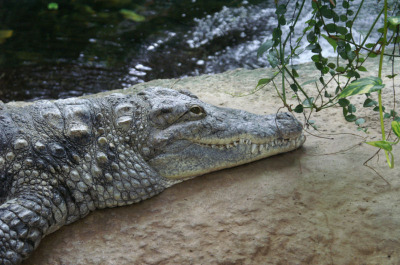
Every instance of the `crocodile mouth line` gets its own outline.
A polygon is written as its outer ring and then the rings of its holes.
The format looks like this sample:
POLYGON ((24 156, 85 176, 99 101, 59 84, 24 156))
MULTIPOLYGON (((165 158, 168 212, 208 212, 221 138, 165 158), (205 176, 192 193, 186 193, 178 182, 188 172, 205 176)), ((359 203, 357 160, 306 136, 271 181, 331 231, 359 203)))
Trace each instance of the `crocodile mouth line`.
POLYGON ((295 138, 281 139, 277 139, 267 142, 263 143, 259 143, 253 142, 249 139, 241 138, 237 140, 227 143, 219 144, 221 143, 209 143, 193 142, 200 146, 215 149, 224 150, 228 150, 234 148, 238 148, 239 146, 243 146, 251 151, 252 154, 255 154, 267 151, 280 150, 285 150, 291 148, 296 148, 300 146, 305 140, 305 136, 302 134, 295 138))

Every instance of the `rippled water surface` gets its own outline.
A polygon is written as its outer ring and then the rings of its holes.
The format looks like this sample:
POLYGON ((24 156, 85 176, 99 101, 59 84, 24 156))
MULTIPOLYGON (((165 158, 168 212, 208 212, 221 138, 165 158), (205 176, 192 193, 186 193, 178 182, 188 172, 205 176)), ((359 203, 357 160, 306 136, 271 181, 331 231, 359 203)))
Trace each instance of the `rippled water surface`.
MULTIPOLYGON (((257 59, 256 52, 259 46, 270 37, 272 30, 276 24, 274 1, 239 1, 173 0, 169 1, 155 0, 134 1, 130 0, 95 0, 55 1, 57 8, 48 4, 52 1, 24 0, 17 1, 7 0, 0 0, 0 30, 7 30, 13 36, 1 39, 0 33, 0 99, 6 102, 12 100, 31 100, 43 98, 62 98, 127 87, 136 83, 158 78, 169 78, 220 72, 240 67, 255 68, 269 66, 265 58, 257 59)), ((367 16, 357 23, 360 34, 373 17, 367 16)), ((367 11, 369 15, 377 12, 375 0, 367 0, 367 11)), ((310 18, 310 10, 305 10, 298 27, 304 27, 304 22, 310 18)), ((309 56, 305 53, 298 62, 305 62, 309 56)))

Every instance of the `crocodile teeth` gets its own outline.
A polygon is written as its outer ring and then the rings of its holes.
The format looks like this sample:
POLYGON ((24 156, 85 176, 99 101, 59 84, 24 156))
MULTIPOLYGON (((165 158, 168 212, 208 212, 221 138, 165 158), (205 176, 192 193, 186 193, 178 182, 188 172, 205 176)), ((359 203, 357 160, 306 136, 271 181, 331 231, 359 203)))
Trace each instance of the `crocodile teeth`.
POLYGON ((239 143, 236 141, 232 144, 234 144, 234 146, 238 146, 239 143))
POLYGON ((245 142, 245 141, 242 137, 239 141, 240 144, 244 144, 245 142))
POLYGON ((264 145, 262 144, 259 145, 259 150, 260 152, 264 149, 264 145))
POLYGON ((256 154, 257 146, 256 144, 252 144, 251 148, 251 152, 254 154, 255 152, 256 154))

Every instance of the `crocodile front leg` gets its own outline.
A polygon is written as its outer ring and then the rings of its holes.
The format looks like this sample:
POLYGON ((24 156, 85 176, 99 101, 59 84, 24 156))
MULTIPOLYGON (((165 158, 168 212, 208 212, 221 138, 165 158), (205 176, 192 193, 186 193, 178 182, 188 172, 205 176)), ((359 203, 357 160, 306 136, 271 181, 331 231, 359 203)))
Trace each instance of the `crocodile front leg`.
POLYGON ((59 201, 58 205, 53 200, 59 196, 52 196, 53 201, 43 196, 30 193, 25 193, 7 201, 0 206, 0 264, 18 264, 23 260, 27 258, 39 244, 41 239, 47 234, 59 228, 65 223, 66 211, 62 209, 65 203, 59 201))

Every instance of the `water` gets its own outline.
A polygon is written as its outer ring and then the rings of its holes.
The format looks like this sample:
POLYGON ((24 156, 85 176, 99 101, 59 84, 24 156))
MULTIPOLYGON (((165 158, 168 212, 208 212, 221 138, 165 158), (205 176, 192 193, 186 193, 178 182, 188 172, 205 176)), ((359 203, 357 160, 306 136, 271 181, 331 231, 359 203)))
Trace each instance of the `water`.
MULTIPOLYGON (((241 67, 250 69, 269 66, 266 58, 257 58, 256 53, 259 46, 271 36, 272 29, 276 26, 274 1, 234 1, 179 0, 172 1, 150 0, 135 1, 127 0, 94 1, 58 1, 58 10, 48 10, 47 2, 28 0, 15 1, 7 0, 0 0, 0 30, 5 29, 13 30, 13 36, 4 40, 0 47, 0 99, 6 102, 13 100, 32 100, 46 98, 63 98, 122 88, 138 83, 160 78, 172 78, 220 72, 241 67), (142 17, 144 21, 134 21, 125 18, 121 9, 132 10, 142 17)), ((378 10, 376 0, 366 0, 366 11, 356 23, 357 33, 364 34, 378 10)), ((310 10, 305 9, 297 26, 302 29, 311 15, 310 10)), ((300 63, 308 61, 311 55, 305 52, 294 63, 300 63)), ((326 56, 333 55, 333 49, 324 49, 326 56)), ((288 15, 292 10, 293 6, 289 4, 288 15)))

